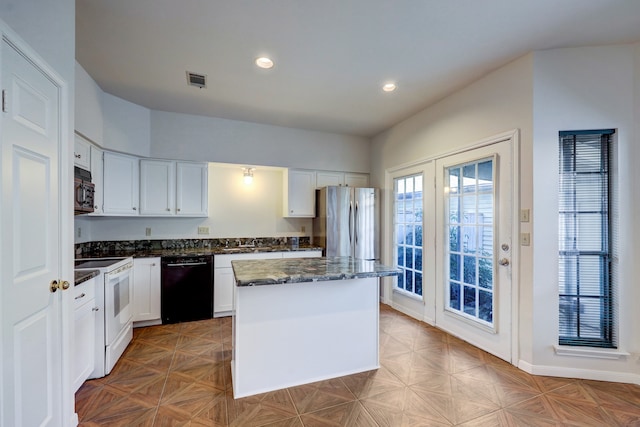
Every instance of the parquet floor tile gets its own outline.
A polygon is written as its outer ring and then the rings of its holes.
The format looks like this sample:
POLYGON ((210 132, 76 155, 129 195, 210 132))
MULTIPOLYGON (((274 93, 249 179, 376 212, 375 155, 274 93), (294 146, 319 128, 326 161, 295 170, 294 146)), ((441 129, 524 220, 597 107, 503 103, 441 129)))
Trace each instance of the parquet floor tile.
POLYGON ((231 317, 134 329, 133 340, 108 377, 86 381, 76 394, 76 410, 82 427, 206 427, 318 427, 322 426, 373 427, 463 426, 467 427, 640 426, 640 385, 528 375, 512 365, 439 330, 381 304, 380 319, 380 369, 234 400, 231 377, 232 331, 231 317))

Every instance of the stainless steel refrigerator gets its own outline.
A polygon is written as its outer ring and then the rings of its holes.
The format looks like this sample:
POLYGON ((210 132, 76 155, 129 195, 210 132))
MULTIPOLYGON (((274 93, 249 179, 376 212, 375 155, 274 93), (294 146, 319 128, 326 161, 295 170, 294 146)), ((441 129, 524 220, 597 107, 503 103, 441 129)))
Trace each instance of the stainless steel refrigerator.
POLYGON ((316 190, 316 216, 313 223, 313 243, 324 248, 324 255, 328 257, 341 256, 350 256, 358 259, 373 260, 379 259, 379 190, 374 188, 359 188, 339 186, 330 186, 316 190))

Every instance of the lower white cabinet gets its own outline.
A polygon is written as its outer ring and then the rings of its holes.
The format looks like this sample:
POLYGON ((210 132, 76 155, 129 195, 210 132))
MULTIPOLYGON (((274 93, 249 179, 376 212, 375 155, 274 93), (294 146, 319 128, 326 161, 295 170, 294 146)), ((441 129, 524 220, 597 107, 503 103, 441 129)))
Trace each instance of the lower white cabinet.
POLYGON ((134 258, 133 275, 133 306, 134 310, 133 317, 133 322, 143 322, 143 324, 138 323, 133 326, 144 326, 161 323, 161 257, 155 257, 153 258, 134 258))
POLYGON ((95 333, 96 317, 98 314, 98 309, 95 302, 95 295, 96 279, 94 278, 74 287, 74 339, 72 371, 73 391, 77 391, 84 382, 90 375, 94 369, 95 361, 95 333))
POLYGON ((258 260, 262 259, 295 258, 321 257, 323 251, 293 251, 289 252, 272 252, 237 254, 214 255, 214 317, 220 317, 232 315, 234 308, 234 288, 235 284, 231 261, 236 260, 258 260))

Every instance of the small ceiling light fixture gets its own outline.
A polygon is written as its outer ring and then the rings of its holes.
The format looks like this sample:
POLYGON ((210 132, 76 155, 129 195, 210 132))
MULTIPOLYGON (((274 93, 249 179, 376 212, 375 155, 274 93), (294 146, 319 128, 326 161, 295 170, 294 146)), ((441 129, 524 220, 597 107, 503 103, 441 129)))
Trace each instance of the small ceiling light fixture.
POLYGON ((397 87, 395 83, 391 82, 387 83, 386 83, 382 86, 382 90, 386 92, 390 92, 394 91, 397 87))
POLYGON ((260 57, 255 60, 256 65, 260 68, 267 69, 271 69, 274 65, 274 61, 267 57, 260 57))
POLYGON ((252 184, 253 180, 253 172, 256 168, 248 167, 244 167, 243 170, 243 180, 246 185, 252 184))

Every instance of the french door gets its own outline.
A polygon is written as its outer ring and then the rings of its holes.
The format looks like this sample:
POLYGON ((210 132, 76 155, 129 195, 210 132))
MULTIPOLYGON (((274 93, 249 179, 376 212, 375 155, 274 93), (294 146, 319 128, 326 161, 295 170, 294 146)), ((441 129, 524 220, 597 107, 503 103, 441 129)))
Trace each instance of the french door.
POLYGON ((435 322, 437 326, 507 361, 511 361, 511 251, 512 209, 511 142, 503 141, 436 160, 436 241, 435 322))

